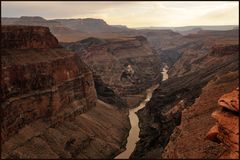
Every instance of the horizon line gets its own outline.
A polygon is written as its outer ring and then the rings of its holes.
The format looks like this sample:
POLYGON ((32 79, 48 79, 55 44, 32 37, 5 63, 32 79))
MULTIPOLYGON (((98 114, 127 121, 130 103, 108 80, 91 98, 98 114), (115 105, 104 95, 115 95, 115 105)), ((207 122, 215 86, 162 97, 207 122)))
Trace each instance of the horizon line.
POLYGON ((91 19, 102 20, 108 24, 109 25, 119 25, 126 26, 126 27, 131 29, 131 28, 135 29, 140 28, 138 29, 145 28, 157 28, 155 29, 160 28, 173 28, 188 27, 205 27, 220 26, 239 26, 239 24, 230 24, 224 25, 226 24, 214 25, 200 25, 202 24, 196 25, 192 25, 176 26, 172 27, 174 26, 151 26, 135 27, 128 27, 127 25, 123 24, 109 24, 106 20, 99 18, 94 18, 90 17, 84 18, 78 17, 80 18, 47 18, 40 16, 34 15, 36 16, 27 16, 11 17, 1 17, 1 19, 4 18, 14 18, 29 17, 38 17, 42 18, 46 20, 50 20, 65 19, 76 19, 74 20, 83 19, 91 19))

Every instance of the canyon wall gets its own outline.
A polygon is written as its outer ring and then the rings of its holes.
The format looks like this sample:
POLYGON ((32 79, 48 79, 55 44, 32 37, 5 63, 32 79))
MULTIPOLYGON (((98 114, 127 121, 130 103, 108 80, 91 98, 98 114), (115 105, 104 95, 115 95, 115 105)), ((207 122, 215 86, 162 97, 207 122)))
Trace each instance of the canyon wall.
MULTIPOLYGON (((226 148, 220 143, 213 142, 206 139, 206 136, 210 129, 215 124, 215 120, 211 116, 212 112, 218 109, 217 102, 224 92, 228 92, 235 88, 239 82, 238 75, 239 77, 238 71, 232 72, 219 76, 215 79, 211 81, 203 88, 200 96, 196 99, 194 104, 183 110, 181 120, 181 124, 174 129, 173 133, 170 138, 169 142, 165 148, 162 157, 165 158, 187 158, 200 159, 204 158, 209 159, 218 159, 226 152, 226 148)), ((230 128, 228 127, 239 128, 232 120, 232 126, 226 126, 224 127, 230 128)))
POLYGON ((58 44, 57 40, 50 32, 48 28, 42 27, 29 27, 17 26, 11 27, 3 25, 1 34, 3 43, 2 44, 2 74, 3 78, 1 82, 1 99, 3 103, 2 107, 3 111, 2 136, 3 140, 12 135, 27 124, 37 119, 44 117, 56 121, 63 120, 64 110, 69 109, 75 112, 78 111, 82 112, 95 105, 97 99, 92 74, 85 64, 80 59, 77 55, 72 52, 57 48, 58 44), (77 108, 76 104, 80 104, 77 108))
POLYGON ((10 49, 17 49, 42 48, 57 48, 58 42, 58 40, 51 34, 49 29, 44 27, 33 27, 15 26, 6 26, 2 27, 2 32, 1 37, 2 35, 1 44, 1 48, 10 49))
MULTIPOLYGON (((231 90, 234 86, 235 88, 238 81, 239 52, 237 50, 235 44, 239 41, 236 36, 225 32, 227 38, 217 41, 219 34, 214 33, 215 43, 205 43, 201 48, 200 52, 195 48, 199 44, 192 44, 196 51, 192 50, 192 55, 195 57, 201 57, 201 51, 205 56, 197 63, 193 63, 189 60, 195 59, 184 55, 186 52, 184 51, 177 61, 169 71, 170 75, 169 79, 161 83, 158 88, 154 91, 152 99, 147 103, 146 107, 138 112, 140 119, 140 126, 141 130, 140 135, 140 139, 135 150, 131 156, 133 158, 208 158, 216 158, 221 152, 221 148, 211 142, 205 143, 205 136, 209 128, 215 122, 211 118, 211 111, 214 111, 207 105, 201 105, 207 102, 213 104, 225 90, 231 90), (203 89, 207 84, 217 79, 221 79, 216 83, 219 87, 218 94, 214 94, 215 92, 209 90, 205 93, 203 89), (183 63, 177 63, 184 60, 187 64, 191 64, 190 68, 186 73, 186 68, 183 63), (224 44, 223 46, 229 49, 222 49, 222 45, 218 44, 224 44), (175 64, 179 64, 179 68, 176 68, 175 64), (208 48, 204 54, 204 48, 208 48), (218 49, 217 49, 212 46, 218 46, 218 49), (202 101, 197 101, 199 97, 202 101), (213 150, 209 150, 209 148, 213 148, 213 150), (205 99, 201 98, 203 95, 205 99)), ((225 34, 221 32, 221 38, 225 34)), ((209 38, 208 36, 204 41, 209 38)))
POLYGON ((80 55, 84 62, 88 64, 101 78, 103 82, 117 94, 123 98, 131 106, 135 106, 144 97, 137 94, 142 94, 145 90, 153 84, 161 81, 161 73, 160 73, 162 65, 160 60, 157 54, 154 54, 148 43, 146 38, 142 36, 135 37, 126 37, 123 39, 108 39, 90 38, 82 40, 77 42, 67 43, 61 43, 66 48, 72 50, 76 52, 80 55))
POLYGON ((217 122, 209 131, 206 138, 214 142, 219 143, 224 147, 224 152, 220 155, 218 156, 222 159, 238 159, 239 157, 239 89, 237 86, 237 88, 230 92, 231 93, 226 93, 220 97, 219 101, 218 99, 218 104, 220 108, 212 113, 212 116, 217 122))
POLYGON ((66 50, 59 46, 57 39, 52 35, 47 27, 27 26, 2 26, 1 60, 1 64, 2 73, 0 93, 1 97, 1 134, 2 144, 1 158, 87 158, 112 158, 120 151, 125 142, 126 137, 130 128, 127 112, 123 110, 118 110, 117 107, 107 104, 97 99, 93 74, 89 68, 76 53, 66 50))
POLYGON ((169 73, 170 76, 180 76, 196 71, 200 70, 203 68, 207 68, 213 65, 222 64, 220 63, 229 61, 233 57, 231 56, 239 53, 239 39, 237 35, 239 34, 239 30, 237 28, 236 30, 222 31, 202 31, 197 34, 191 34, 184 37, 189 43, 183 46, 177 48, 177 52, 181 54, 180 55, 174 65, 170 68, 169 73))
POLYGON ((107 24, 104 20, 100 19, 89 18, 81 19, 82 18, 74 19, 57 19, 47 20, 41 17, 37 16, 22 16, 18 18, 6 18, 2 17, 1 20, 1 24, 6 25, 16 25, 37 26, 42 26, 49 27, 51 32, 56 36, 59 41, 64 42, 72 42, 87 38, 92 36, 99 37, 115 37, 120 35, 125 36, 129 35, 126 33, 130 33, 132 29, 126 28, 128 27, 116 26, 107 24))
POLYGON ((120 109, 126 109, 128 106, 127 102, 125 101, 110 88, 109 89, 108 85, 103 82, 100 76, 95 73, 93 73, 93 76, 96 90, 98 98, 99 99, 109 104, 111 104, 119 108, 120 109))

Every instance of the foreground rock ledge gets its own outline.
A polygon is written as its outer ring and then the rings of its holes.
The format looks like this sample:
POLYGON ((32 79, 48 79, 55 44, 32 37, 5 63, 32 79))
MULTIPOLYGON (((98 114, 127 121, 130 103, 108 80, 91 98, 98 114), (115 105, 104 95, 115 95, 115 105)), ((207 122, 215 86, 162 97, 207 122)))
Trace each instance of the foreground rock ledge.
POLYGON ((212 127, 209 131, 207 135, 207 138, 213 141, 220 143, 222 143, 226 149, 226 151, 222 154, 220 158, 226 159, 238 159, 239 157, 239 90, 237 87, 237 89, 229 93, 223 95, 218 101, 219 106, 221 107, 221 111, 216 111, 212 113, 212 117, 217 121, 216 125, 212 127))

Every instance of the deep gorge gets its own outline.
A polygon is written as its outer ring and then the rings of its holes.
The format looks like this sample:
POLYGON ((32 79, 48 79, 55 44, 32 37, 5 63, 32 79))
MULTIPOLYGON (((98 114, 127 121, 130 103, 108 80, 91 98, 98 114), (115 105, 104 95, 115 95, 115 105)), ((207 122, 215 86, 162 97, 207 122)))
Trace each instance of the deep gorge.
MULTIPOLYGON (((4 18, 1 33, 1 67, 2 73, 0 93, 1 107, 1 159, 33 158, 52 159, 71 158, 82 159, 117 158, 170 158, 174 159, 191 158, 201 159, 206 158, 216 159, 220 157, 237 157, 238 153, 235 142, 228 144, 215 138, 220 136, 228 140, 232 140, 226 132, 217 131, 207 134, 216 121, 210 116, 218 107, 218 99, 223 95, 237 88, 239 81, 239 46, 238 29, 233 29, 222 31, 201 30, 196 33, 184 35, 169 29, 164 30, 150 29, 138 29, 120 28, 109 25, 102 20, 92 19, 67 19, 49 20, 39 17, 23 17, 16 19, 4 18), (213 141, 205 139, 209 136, 213 141), (98 33, 98 28, 102 28, 101 32, 98 33), (93 23, 93 26, 85 26, 93 23)), ((219 117, 215 117, 220 125, 225 126, 225 114, 236 120, 236 118, 223 109, 219 117)), ((239 131, 234 130, 234 139, 238 135, 239 131)), ((229 98, 223 98, 220 100, 228 102, 229 98)), ((238 111, 236 107, 224 106, 238 111)))

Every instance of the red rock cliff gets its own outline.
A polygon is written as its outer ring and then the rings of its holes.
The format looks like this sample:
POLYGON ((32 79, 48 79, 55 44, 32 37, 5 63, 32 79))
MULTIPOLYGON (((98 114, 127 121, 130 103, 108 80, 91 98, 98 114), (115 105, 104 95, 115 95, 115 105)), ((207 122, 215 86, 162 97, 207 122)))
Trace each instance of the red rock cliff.
POLYGON ((2 73, 0 95, 2 114, 1 136, 3 141, 18 132, 19 129, 32 122, 41 118, 46 120, 53 125, 58 123, 69 117, 71 117, 79 113, 83 113, 91 107, 95 106, 96 100, 96 93, 93 80, 92 73, 76 54, 57 47, 58 43, 57 39, 50 33, 48 28, 44 27, 12 26, 2 26, 1 60, 2 64, 1 67, 2 73))
POLYGON ((27 26, 29 27, 23 26, 2 26, 1 30, 1 48, 7 48, 11 49, 16 48, 20 49, 39 48, 56 48, 58 45, 58 41, 51 33, 49 29, 50 28, 45 27, 35 26, 27 26))
POLYGON ((211 140, 216 142, 221 143, 225 146, 226 150, 223 155, 222 154, 220 158, 227 159, 238 159, 239 157, 239 91, 238 89, 223 95, 218 101, 218 103, 221 108, 221 110, 213 112, 212 117, 217 121, 216 125, 211 128, 208 133, 207 138, 211 140))

